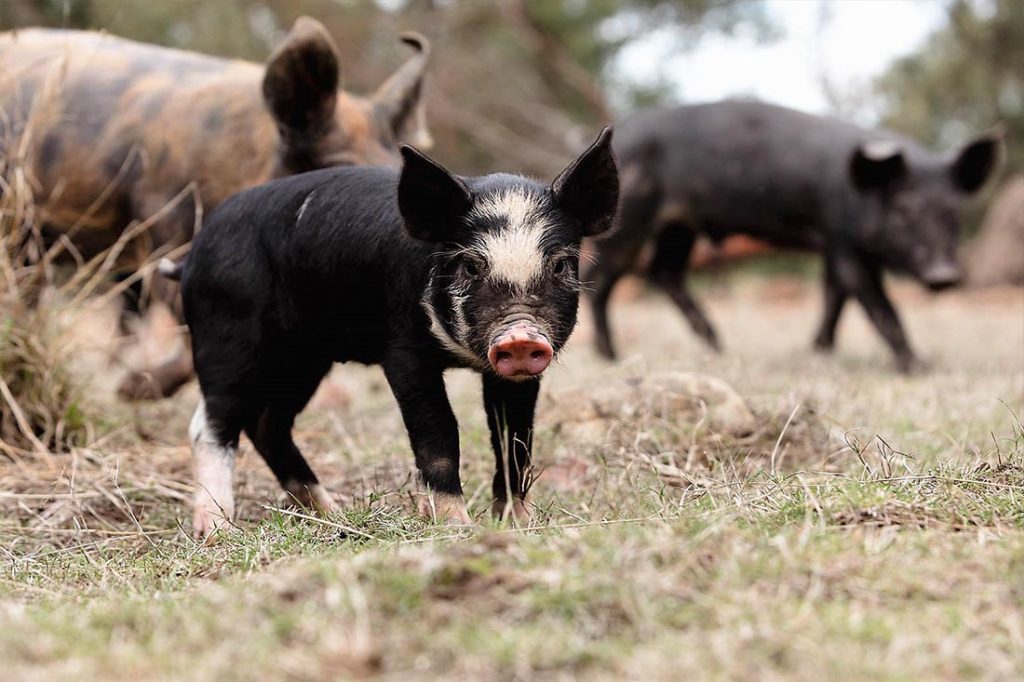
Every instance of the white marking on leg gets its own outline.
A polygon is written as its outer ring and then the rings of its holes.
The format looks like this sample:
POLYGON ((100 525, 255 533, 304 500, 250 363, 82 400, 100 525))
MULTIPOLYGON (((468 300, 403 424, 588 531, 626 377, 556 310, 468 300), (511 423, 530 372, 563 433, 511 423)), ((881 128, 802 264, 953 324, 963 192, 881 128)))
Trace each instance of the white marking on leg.
POLYGON ((234 516, 233 482, 236 448, 221 445, 207 418, 204 401, 200 400, 189 426, 189 434, 193 453, 196 483, 193 533, 198 538, 203 538, 229 523, 234 516))

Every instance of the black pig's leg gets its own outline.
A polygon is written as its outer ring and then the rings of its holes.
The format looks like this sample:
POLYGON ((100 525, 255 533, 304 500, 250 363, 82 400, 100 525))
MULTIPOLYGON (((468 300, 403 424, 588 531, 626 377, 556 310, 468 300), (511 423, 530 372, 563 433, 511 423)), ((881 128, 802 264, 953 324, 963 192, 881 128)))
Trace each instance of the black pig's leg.
POLYGON ((907 340, 897 313, 884 290, 881 269, 877 266, 861 264, 861 274, 857 278, 857 286, 851 291, 865 309, 871 322, 889 345, 895 356, 898 369, 905 373, 911 370, 916 360, 907 340))
POLYGON ((821 351, 831 351, 835 343, 835 332, 844 306, 849 295, 837 280, 833 264, 826 262, 824 289, 824 312, 821 324, 814 343, 815 348, 821 351))
POLYGON ((612 255, 613 249, 602 249, 602 253, 598 256, 599 262, 584 274, 583 280, 594 289, 590 300, 595 329, 595 342, 597 353, 608 359, 614 359, 616 355, 612 341, 608 315, 608 305, 611 293, 620 279, 633 265, 631 259, 623 258, 620 254, 612 255))
POLYGON ((417 467, 427 488, 428 496, 421 505, 420 511, 425 515, 459 524, 472 524, 465 505, 459 474, 460 455, 458 425, 447 396, 441 368, 424 362, 412 352, 393 352, 383 363, 384 372, 399 406, 411 443, 417 467))
POLYGON ((622 198, 617 226, 610 235, 595 242, 597 261, 584 273, 583 280, 585 285, 592 287, 591 306, 595 327, 595 343, 598 353, 608 359, 614 359, 616 354, 613 346, 608 318, 608 304, 612 291, 622 276, 634 268, 640 251, 650 235, 655 216, 660 205, 660 192, 645 170, 636 164, 623 168, 621 190, 622 198))
POLYGON ((716 334, 705 313, 685 288, 685 278, 691 252, 696 240, 696 233, 687 226, 680 223, 670 223, 665 225, 658 237, 652 262, 648 274, 649 279, 668 294, 679 310, 683 313, 693 330, 714 350, 720 350, 720 344, 716 334))
POLYGON ((529 481, 528 477, 531 458, 534 416, 540 382, 536 380, 511 382, 486 374, 483 378, 483 399, 496 460, 496 472, 493 482, 494 505, 493 510, 496 516, 504 517, 509 511, 517 520, 524 521, 530 516, 525 500, 529 481))
POLYGON ((301 367, 289 367, 276 373, 277 377, 268 380, 266 384, 273 396, 268 407, 244 430, 289 496, 301 504, 327 513, 335 509, 335 504, 329 494, 321 485, 292 438, 292 429, 296 415, 303 409, 332 365, 329 359, 317 362, 311 362, 301 367))

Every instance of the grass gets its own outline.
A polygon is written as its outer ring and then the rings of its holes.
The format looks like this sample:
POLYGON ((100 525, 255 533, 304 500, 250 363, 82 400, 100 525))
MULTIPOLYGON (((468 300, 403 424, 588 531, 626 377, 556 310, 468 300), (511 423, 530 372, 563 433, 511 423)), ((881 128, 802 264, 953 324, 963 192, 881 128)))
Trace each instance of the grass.
POLYGON ((344 501, 344 511, 329 519, 305 518, 286 508, 265 466, 250 450, 238 464, 239 525, 209 548, 188 539, 189 457, 184 434, 197 395, 194 385, 172 401, 142 407, 119 405, 103 380, 92 396, 103 407, 104 425, 90 444, 47 458, 25 454, 0 460, 0 655, 7 679, 155 678, 178 679, 411 677, 580 678, 1008 679, 1024 675, 1024 301, 1021 290, 966 292, 931 299, 900 283, 896 288, 912 339, 932 366, 927 373, 901 378, 858 310, 846 313, 835 358, 808 354, 819 294, 813 282, 755 275, 716 278, 701 290, 729 351, 718 357, 701 348, 666 301, 646 297, 614 308, 622 362, 608 366, 590 353, 587 321, 545 385, 538 421, 534 527, 515 529, 494 524, 486 516, 493 465, 474 376, 453 372, 447 383, 462 425, 463 480, 480 529, 457 529, 429 524, 411 514, 416 484, 400 419, 377 369, 345 366, 299 421, 298 439, 324 483, 344 501), (727 381, 750 409, 754 426, 732 432, 716 428, 721 396, 701 388, 654 393, 653 385, 675 372, 700 372, 727 381))

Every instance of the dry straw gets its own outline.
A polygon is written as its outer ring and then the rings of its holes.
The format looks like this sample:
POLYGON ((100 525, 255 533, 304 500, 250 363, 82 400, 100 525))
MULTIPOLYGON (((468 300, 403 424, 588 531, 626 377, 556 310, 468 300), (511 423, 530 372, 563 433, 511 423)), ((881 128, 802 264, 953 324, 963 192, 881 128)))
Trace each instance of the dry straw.
MULTIPOLYGON (((123 176, 138 155, 133 149, 112 181, 75 223, 57 233, 44 233, 45 205, 36 202, 41 186, 33 174, 34 143, 39 133, 59 121, 62 114, 55 95, 64 75, 63 63, 53 69, 24 113, 0 110, 0 123, 9 136, 0 141, 0 451, 8 457, 47 456, 91 443, 96 437, 87 398, 87 389, 70 369, 76 350, 71 332, 86 307, 79 304, 109 284, 124 249, 159 220, 164 211, 143 222, 130 225, 111 247, 86 262, 75 247, 73 238, 114 193, 123 176)), ((91 303, 89 309, 103 304, 152 270, 162 253, 154 253, 135 274, 91 303)), ((191 185, 172 201, 172 206, 194 190, 191 185)))

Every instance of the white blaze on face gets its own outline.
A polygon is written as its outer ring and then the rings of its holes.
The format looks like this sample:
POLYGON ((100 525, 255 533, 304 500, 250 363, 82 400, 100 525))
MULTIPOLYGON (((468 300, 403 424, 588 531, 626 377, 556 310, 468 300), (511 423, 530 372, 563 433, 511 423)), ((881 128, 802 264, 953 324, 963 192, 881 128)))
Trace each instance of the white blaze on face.
POLYGON ((489 278, 523 288, 542 275, 544 264, 543 242, 549 227, 541 214, 538 198, 521 189, 516 188, 479 200, 473 209, 473 217, 501 222, 503 226, 496 231, 481 235, 473 249, 488 262, 489 278))

